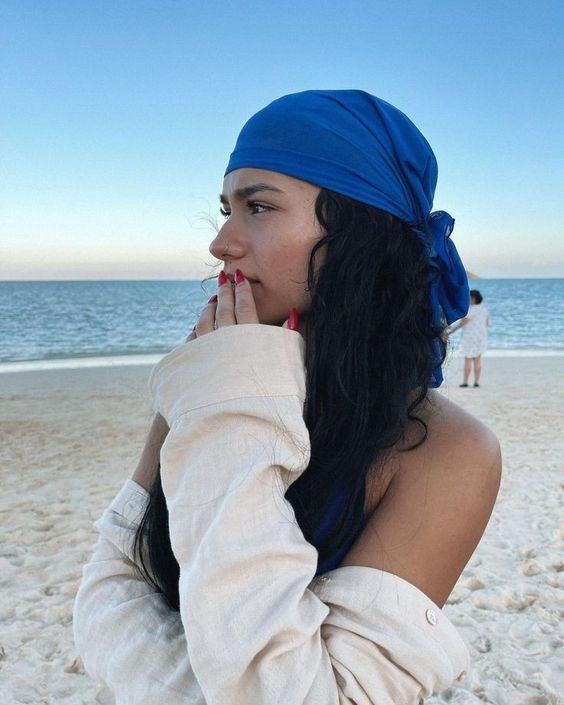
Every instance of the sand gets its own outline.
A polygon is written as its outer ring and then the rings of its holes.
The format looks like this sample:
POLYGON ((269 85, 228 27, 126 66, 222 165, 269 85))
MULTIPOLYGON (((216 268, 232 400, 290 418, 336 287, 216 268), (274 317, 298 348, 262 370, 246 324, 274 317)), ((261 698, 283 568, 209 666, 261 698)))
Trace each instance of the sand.
MULTIPOLYGON (((120 366, 101 368, 0 373, 1 494, 0 583, 0 704, 25 703, 48 705, 110 705, 114 699, 85 673, 74 647, 72 631, 72 607, 82 568, 97 537, 92 525, 135 468, 151 418, 146 382, 150 366, 120 366)), ((473 664, 464 681, 426 703, 537 705, 564 703, 564 680, 561 668, 563 636, 561 627, 564 592, 562 505, 564 441, 564 357, 484 357, 482 387, 459 389, 461 360, 454 358, 447 364, 447 382, 441 391, 488 424, 500 438, 505 463, 499 499, 485 534, 444 608, 469 645, 473 664)))

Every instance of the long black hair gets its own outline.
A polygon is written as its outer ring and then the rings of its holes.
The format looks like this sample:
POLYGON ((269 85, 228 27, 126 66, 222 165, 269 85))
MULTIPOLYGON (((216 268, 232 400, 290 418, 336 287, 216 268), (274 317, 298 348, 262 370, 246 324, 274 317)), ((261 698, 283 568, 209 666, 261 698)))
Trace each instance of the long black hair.
MULTIPOLYGON (((383 474, 384 461, 392 448, 405 440, 409 421, 418 421, 421 431, 420 439, 404 450, 416 449, 427 437, 427 424, 415 414, 426 397, 434 365, 434 339, 439 338, 442 362, 446 352, 441 329, 434 328, 429 293, 430 271, 425 254, 426 244, 400 219, 381 210, 322 188, 315 203, 316 217, 326 232, 314 245, 309 258, 307 287, 311 300, 306 331, 306 397, 303 417, 309 432, 311 451, 309 466, 285 493, 305 538, 317 548, 319 565, 350 543, 364 517, 367 478, 378 480, 383 474), (338 487, 342 499, 336 520, 322 538, 314 539, 338 487), (322 248, 324 256, 321 266, 314 268, 315 253, 322 248)), ((135 536, 134 550, 140 555, 141 576, 161 592, 172 609, 179 611, 179 568, 170 544, 167 507, 162 488, 159 466, 149 492, 149 501, 135 536)))

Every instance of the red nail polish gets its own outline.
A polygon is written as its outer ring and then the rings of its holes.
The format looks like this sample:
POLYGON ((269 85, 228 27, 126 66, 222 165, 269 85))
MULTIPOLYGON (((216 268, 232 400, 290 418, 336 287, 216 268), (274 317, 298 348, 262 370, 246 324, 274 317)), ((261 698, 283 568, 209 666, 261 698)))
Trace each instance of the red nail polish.
POLYGON ((218 280, 218 286, 221 286, 228 282, 229 280, 227 276, 223 270, 219 273, 218 280))
POLYGON ((299 323, 297 310, 294 307, 291 311, 289 318, 289 322, 288 324, 290 329, 291 329, 297 332, 299 323))
POLYGON ((208 301, 208 303, 213 303, 217 302, 218 298, 218 296, 217 295, 213 295, 208 301))
POLYGON ((246 279, 241 270, 237 269, 236 268, 235 277, 235 283, 238 284, 242 282, 246 279))

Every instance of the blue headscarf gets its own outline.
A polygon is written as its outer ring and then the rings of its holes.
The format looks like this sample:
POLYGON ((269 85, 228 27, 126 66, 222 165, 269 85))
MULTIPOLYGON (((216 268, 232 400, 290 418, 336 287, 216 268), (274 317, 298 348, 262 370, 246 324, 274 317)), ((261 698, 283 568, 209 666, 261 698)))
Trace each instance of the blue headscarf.
MULTIPOLYGON (((466 315, 470 301, 468 281, 464 266, 450 237, 455 220, 445 211, 430 212, 437 180, 437 163, 431 147, 418 129, 403 113, 385 101, 360 90, 311 90, 284 96, 274 101, 250 118, 241 130, 225 173, 244 167, 272 170, 307 181, 386 211, 405 221, 422 241, 431 267, 430 294, 435 326, 440 326, 444 318, 448 324, 466 315)), ((440 364, 440 343, 434 340, 435 365, 430 386, 439 387, 443 380, 440 364)))

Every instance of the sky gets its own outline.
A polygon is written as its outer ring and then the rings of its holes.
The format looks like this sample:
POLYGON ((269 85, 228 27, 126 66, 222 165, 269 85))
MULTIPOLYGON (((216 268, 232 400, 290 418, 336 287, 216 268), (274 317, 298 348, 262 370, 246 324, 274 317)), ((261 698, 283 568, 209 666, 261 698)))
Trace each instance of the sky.
POLYGON ((564 3, 484 0, 469 2, 388 1, 218 2, 122 0, 2 0, 0 14, 0 280, 113 279, 202 279, 216 262, 207 249, 214 235, 208 219, 217 217, 223 174, 240 128, 250 116, 280 95, 315 88, 359 88, 381 97, 405 112, 426 136, 437 157, 440 175, 433 208, 447 210, 457 220, 452 237, 468 269, 483 277, 564 277, 564 3))

